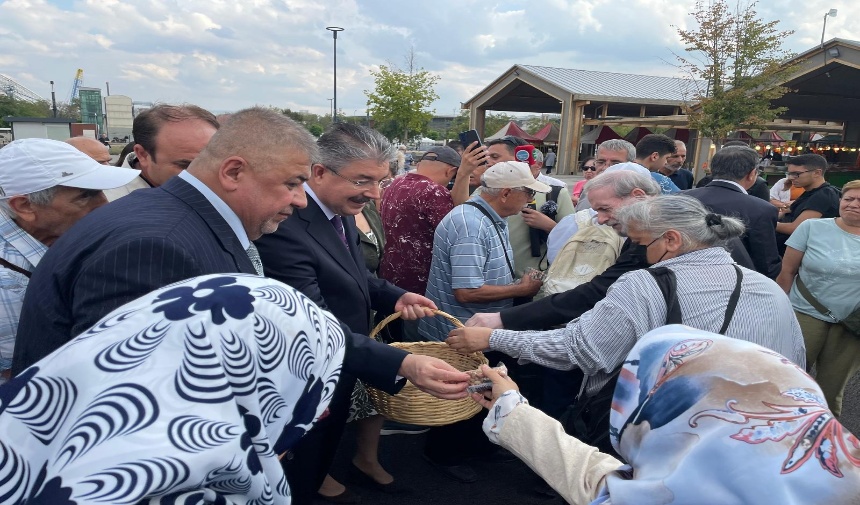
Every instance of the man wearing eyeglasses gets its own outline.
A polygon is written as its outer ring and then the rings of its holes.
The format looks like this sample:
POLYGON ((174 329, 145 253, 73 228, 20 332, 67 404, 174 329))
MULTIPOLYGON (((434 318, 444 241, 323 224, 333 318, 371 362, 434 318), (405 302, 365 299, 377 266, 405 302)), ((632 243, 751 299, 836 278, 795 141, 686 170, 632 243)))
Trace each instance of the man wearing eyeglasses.
MULTIPOLYGON (((595 156, 594 165, 597 175, 602 173, 611 166, 622 163, 633 162, 636 156, 636 149, 634 145, 622 139, 611 139, 602 143, 597 147, 595 156)), ((576 205, 575 210, 580 211, 592 208, 585 190, 580 195, 579 201, 576 205)))
MULTIPOLYGON (((507 219, 509 229, 511 246, 513 250, 513 264, 518 277, 529 268, 544 270, 548 268, 546 257, 547 246, 546 241, 547 234, 553 229, 560 220, 574 212, 573 204, 565 183, 542 173, 543 159, 542 154, 522 139, 514 136, 507 136, 487 142, 488 166, 492 167, 498 163, 506 161, 519 161, 516 155, 528 155, 530 173, 538 181, 551 187, 548 193, 539 193, 529 205, 507 219), (520 147, 525 151, 516 152, 520 147)), ((483 187, 475 192, 483 191, 483 187)))
MULTIPOLYGON (((327 498, 342 499, 350 494, 334 479, 326 479, 326 486, 321 487, 338 445, 349 413, 350 400, 357 377, 375 385, 390 382, 389 392, 393 394, 399 389, 400 377, 405 377, 424 390, 443 397, 464 396, 446 381, 459 382, 463 374, 439 359, 412 354, 384 345, 366 337, 372 327, 371 308, 385 315, 400 311, 404 319, 411 320, 425 316, 425 309, 435 309, 436 305, 422 295, 406 291, 369 273, 359 246, 358 233, 354 218, 369 201, 380 198, 382 190, 392 183, 388 164, 395 159, 397 150, 379 132, 363 126, 337 123, 318 139, 319 154, 312 161, 310 177, 304 185, 308 207, 296 209, 291 218, 283 222, 275 232, 256 241, 266 276, 286 283, 301 291, 319 306, 329 311, 349 328, 344 368, 329 407, 329 415, 316 424, 292 451, 293 457, 282 460, 293 495, 293 503, 303 505, 311 502, 318 490, 327 498)), ((362 466, 356 468, 383 487, 393 483, 377 461, 369 462, 356 456, 362 466)), ((377 424, 375 435, 378 443, 379 428, 377 424)))
POLYGON ((810 219, 838 217, 840 194, 839 190, 825 181, 824 174, 827 168, 827 162, 825 158, 816 154, 805 154, 790 158, 787 163, 787 170, 786 175, 795 187, 803 188, 804 192, 780 218, 780 222, 776 224, 777 238, 781 255, 785 250, 785 241, 803 221, 810 219))

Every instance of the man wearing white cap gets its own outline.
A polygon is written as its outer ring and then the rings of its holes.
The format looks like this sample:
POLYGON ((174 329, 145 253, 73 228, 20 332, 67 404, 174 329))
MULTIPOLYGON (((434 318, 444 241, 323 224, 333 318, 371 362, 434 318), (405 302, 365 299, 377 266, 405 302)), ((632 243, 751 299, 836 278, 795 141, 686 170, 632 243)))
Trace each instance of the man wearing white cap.
MULTIPOLYGON (((512 306, 513 298, 534 296, 542 283, 528 274, 515 284, 513 257, 506 218, 520 212, 533 198, 537 192, 548 193, 551 187, 535 179, 527 163, 507 161, 494 164, 483 174, 481 192, 462 205, 455 208, 441 221, 434 235, 433 255, 426 294, 442 310, 464 321, 477 312, 494 312, 512 306)), ((441 318, 423 318, 419 324, 419 332, 425 340, 443 340, 452 325, 441 318)))
POLYGON ((119 168, 106 168, 69 144, 47 139, 21 139, 0 150, 0 384, 8 379, 23 298, 31 274, 47 250, 60 236, 85 215, 108 202, 101 190, 118 187, 128 183, 139 174, 138 170, 119 168))
MULTIPOLYGON (((426 294, 439 308, 464 322, 477 312, 496 312, 512 306, 514 297, 533 297, 543 283, 537 278, 527 274, 515 282, 512 247, 510 243, 507 217, 517 214, 532 200, 537 192, 547 193, 551 190, 550 186, 535 179, 527 163, 515 161, 497 162, 485 171, 481 178, 481 191, 465 203, 456 207, 444 217, 436 229, 433 244, 433 253, 426 294)), ((472 422, 466 421, 441 428, 433 429, 428 433, 424 451, 425 458, 448 477, 463 483, 473 482, 478 479, 475 470, 462 462, 469 456, 479 453, 483 450, 473 435, 480 429, 472 422)), ((444 340, 453 326, 446 319, 438 318, 422 318, 419 322, 419 335, 424 340, 437 341, 444 340)))

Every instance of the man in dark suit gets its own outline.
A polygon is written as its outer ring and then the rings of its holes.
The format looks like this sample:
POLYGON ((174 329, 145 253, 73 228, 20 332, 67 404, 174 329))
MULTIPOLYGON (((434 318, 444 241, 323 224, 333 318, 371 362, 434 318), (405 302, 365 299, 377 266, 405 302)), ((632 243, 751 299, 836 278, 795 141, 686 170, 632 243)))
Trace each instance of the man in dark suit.
MULTIPOLYGON (((282 122, 271 125, 276 132, 242 147, 233 138, 243 131, 236 127, 220 132, 187 169, 158 188, 137 191, 89 215, 69 231, 65 240, 58 240, 37 268, 31 280, 31 296, 25 297, 19 333, 20 345, 14 356, 13 373, 19 372, 58 348, 116 308, 159 287, 195 276, 227 272, 256 273, 255 267, 246 251, 251 241, 266 230, 271 231, 292 212, 293 206, 305 206, 301 184, 307 177, 307 167, 315 149, 312 137, 298 124, 282 122), (269 157, 260 156, 264 149, 281 143, 281 136, 293 139, 286 143, 297 150, 276 166, 269 157), (270 170, 253 170, 252 163, 273 165, 270 170)), ((240 123, 246 128, 263 129, 277 114, 251 108, 243 113, 240 123)))
POLYGON ((745 248, 752 259, 756 271, 771 278, 775 278, 780 272, 781 260, 778 252, 776 238, 777 210, 774 206, 763 200, 750 196, 746 191, 754 185, 758 176, 757 170, 758 154, 751 148, 744 146, 730 146, 718 150, 711 161, 712 181, 706 187, 689 190, 684 193, 699 200, 714 213, 737 217, 744 221, 748 229, 741 239, 745 248))
MULTIPOLYGON (((436 308, 435 304, 423 296, 408 292, 370 274, 365 267, 354 218, 371 199, 379 198, 382 189, 390 183, 389 162, 395 159, 396 149, 379 133, 367 127, 338 123, 318 139, 319 156, 311 168, 311 176, 305 186, 308 196, 308 205, 282 224, 276 232, 257 241, 267 276, 289 284, 300 290, 320 306, 330 311, 355 333, 355 338, 372 341, 365 336, 372 330, 371 309, 387 314, 402 310, 405 320, 424 316, 424 308, 436 308)), ((350 398, 357 374, 342 374, 329 410, 329 416, 317 424, 299 443, 294 452, 294 460, 283 461, 296 505, 310 503, 319 488, 322 495, 343 501, 348 492, 331 478, 320 488, 338 445, 348 413, 350 398)), ((405 361, 401 350, 362 358, 367 373, 390 378, 408 361, 419 358, 411 354, 405 361)), ((359 455, 353 460, 359 464, 355 467, 383 487, 392 481, 377 461, 367 462, 359 455)), ((359 453, 363 444, 371 444, 374 457, 382 418, 359 427, 359 453)), ((438 361, 440 378, 447 377, 454 369, 438 361)), ((456 374, 447 380, 459 380, 456 374)), ((347 361, 352 350, 348 348, 347 361)))
MULTIPOLYGON (((67 232, 48 251, 33 274, 24 301, 13 365, 15 375, 86 330, 114 309, 157 288, 195 276, 217 273, 263 273, 258 252, 250 241, 273 231, 298 208, 307 206, 303 184, 309 177, 309 167, 318 150, 312 136, 300 125, 279 113, 254 107, 234 114, 228 124, 221 128, 188 168, 159 188, 141 190, 92 212, 67 232)), ((345 371, 358 374, 376 386, 393 393, 397 391, 396 375, 404 377, 438 395, 463 396, 467 378, 452 372, 446 375, 433 366, 443 362, 423 356, 415 357, 365 339, 356 339, 344 365, 345 371), (400 369, 389 375, 369 373, 367 360, 379 353, 396 353, 401 361, 400 369)))

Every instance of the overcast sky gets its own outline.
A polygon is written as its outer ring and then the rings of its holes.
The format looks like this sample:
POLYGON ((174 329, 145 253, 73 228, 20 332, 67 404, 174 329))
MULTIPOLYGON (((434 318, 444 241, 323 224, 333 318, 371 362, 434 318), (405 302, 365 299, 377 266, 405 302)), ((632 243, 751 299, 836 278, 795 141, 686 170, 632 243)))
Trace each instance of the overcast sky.
MULTIPOLYGON (((337 40, 338 106, 346 115, 364 114, 367 105, 363 91, 374 86, 369 70, 391 62, 401 66, 410 47, 415 47, 419 65, 440 76, 436 114, 455 114, 460 105, 516 63, 580 69, 671 76, 679 75, 672 52, 682 52, 675 26, 688 27, 694 2, 655 0, 436 0, 432 1, 406 0, 184 0, 180 1, 94 0, 0 0, 0 71, 46 98, 50 98, 50 80, 55 80, 58 99, 66 100, 77 68, 84 69, 84 85, 103 88, 109 80, 111 93, 127 95, 137 101, 190 102, 215 111, 230 111, 257 104, 327 113, 332 92, 332 38, 325 26, 344 26, 337 40)), ((837 37, 860 40, 860 2, 828 0, 765 0, 757 7, 762 19, 781 19, 780 28, 796 30, 785 42, 786 48, 799 53, 819 43, 824 13, 837 7, 839 16, 827 20, 826 39, 837 37)))

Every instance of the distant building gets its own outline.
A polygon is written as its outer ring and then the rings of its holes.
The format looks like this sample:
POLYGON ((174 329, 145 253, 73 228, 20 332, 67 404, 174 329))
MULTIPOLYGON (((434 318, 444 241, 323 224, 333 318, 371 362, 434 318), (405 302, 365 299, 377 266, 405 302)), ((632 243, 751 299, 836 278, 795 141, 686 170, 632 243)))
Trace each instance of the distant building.
POLYGON ((81 87, 78 90, 80 100, 81 122, 88 123, 97 124, 100 132, 104 132, 104 112, 102 104, 101 88, 81 87))
POLYGON ((77 121, 73 119, 61 118, 14 117, 4 117, 3 120, 12 125, 12 138, 15 140, 27 138, 46 138, 61 141, 67 139, 71 136, 71 124, 77 121))
POLYGON ((104 98, 106 110, 107 120, 107 132, 110 138, 123 138, 127 136, 131 137, 132 128, 134 116, 133 113, 133 103, 130 97, 122 95, 111 95, 104 98))

